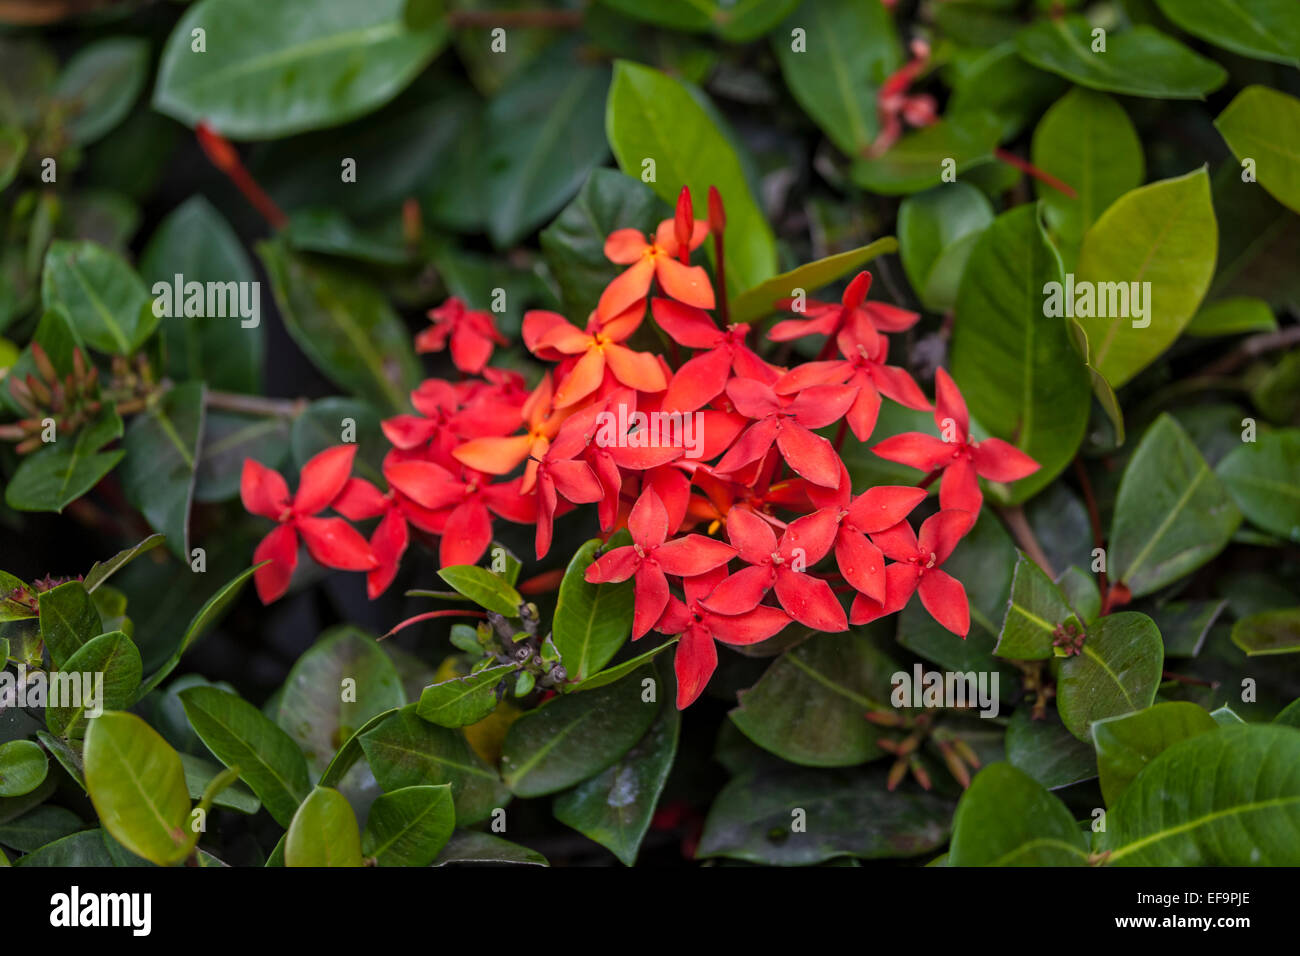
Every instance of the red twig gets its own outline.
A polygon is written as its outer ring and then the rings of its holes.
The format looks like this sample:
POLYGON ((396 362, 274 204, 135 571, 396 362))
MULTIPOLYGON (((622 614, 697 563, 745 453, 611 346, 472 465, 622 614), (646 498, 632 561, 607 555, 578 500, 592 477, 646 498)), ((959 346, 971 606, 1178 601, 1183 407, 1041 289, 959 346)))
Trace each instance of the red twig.
MULTIPOLYGON (((1081 459, 1076 457, 1074 461, 1075 471, 1081 486, 1084 496, 1094 540, 1094 547, 1104 552, 1105 543, 1101 525, 1099 511, 1090 480, 1081 459)), ((1104 561, 1097 573, 1099 590, 1102 598, 1103 614, 1109 609, 1109 586, 1104 561)))
POLYGON ((233 146, 208 125, 201 122, 196 128, 197 139, 209 161, 235 184, 253 206, 273 228, 278 230, 287 226, 288 218, 246 170, 233 146))
POLYGON ((996 158, 1009 164, 1032 177, 1059 191, 1071 199, 1077 198, 1077 192, 1071 187, 1059 179, 1044 171, 1039 169, 1027 161, 1004 149, 996 148, 994 154, 996 158))
POLYGON ((414 624, 427 620, 448 617, 467 617, 479 619, 487 619, 487 612, 464 609, 450 609, 427 612, 404 620, 378 639, 385 639, 414 624))

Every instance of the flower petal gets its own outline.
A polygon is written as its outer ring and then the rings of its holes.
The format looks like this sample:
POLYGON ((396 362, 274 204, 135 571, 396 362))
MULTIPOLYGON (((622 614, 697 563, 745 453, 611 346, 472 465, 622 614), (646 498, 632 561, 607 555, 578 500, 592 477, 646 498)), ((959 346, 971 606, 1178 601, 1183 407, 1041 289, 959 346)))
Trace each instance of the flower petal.
POLYGON ((597 316, 603 320, 612 318, 628 309, 647 296, 655 271, 655 259, 647 256, 640 258, 606 287, 601 296, 596 309, 597 316))
POLYGON ((793 571, 787 568, 779 568, 776 573, 775 592, 780 603, 793 619, 813 629, 824 632, 835 632, 847 630, 848 622, 843 609, 827 582, 810 574, 793 571))
POLYGON ((258 543, 253 555, 254 565, 270 559, 270 564, 260 568, 254 573, 255 585, 259 598, 264 605, 272 603, 287 591, 298 561, 298 537, 292 524, 284 524, 275 528, 258 543))
POLYGON ((884 603, 885 595, 885 566, 883 553, 861 533, 843 528, 837 538, 835 551, 837 564, 846 582, 859 592, 876 601, 884 603))
POLYGON ((723 565, 737 555, 734 548, 720 541, 697 534, 690 534, 683 537, 667 541, 654 549, 653 556, 666 573, 676 576, 689 577, 702 574, 723 565))
POLYGON ((642 562, 634 575, 635 583, 634 589, 635 601, 632 635, 632 640, 637 640, 651 630, 662 615, 667 604, 669 593, 669 585, 663 570, 657 566, 648 562, 642 562))
POLYGON ((772 587, 775 578, 770 566, 748 566, 720 581, 706 598, 700 602, 701 606, 717 614, 732 615, 748 612, 757 606, 772 587))
POLYGON ((378 561, 373 554, 369 544, 356 529, 341 518, 321 518, 304 516, 297 518, 295 524, 303 539, 312 558, 321 565, 342 570, 369 570, 378 566, 378 561))
POLYGON ((840 460, 829 440, 814 433, 795 421, 784 421, 777 436, 777 444, 783 457, 792 470, 815 484, 830 488, 838 488, 840 473, 840 460))
POLYGON ((701 266, 687 266, 665 255, 659 255, 654 258, 655 274, 660 286, 666 295, 682 303, 704 309, 711 309, 715 307, 715 296, 707 273, 701 266))
POLYGON ((952 458, 954 449, 952 445, 935 436, 917 432, 908 432, 886 438, 871 449, 879 457, 911 466, 927 472, 947 464, 952 458))
POLYGON ((921 576, 917 589, 924 607, 938 623, 953 633, 965 638, 969 631, 969 604, 963 585, 957 580, 941 570, 931 569, 921 576))
POLYGON ((477 500, 470 499, 457 506, 448 517, 440 543, 440 567, 476 564, 491 543, 492 535, 491 517, 486 506, 477 500))
POLYGON ((752 645, 768 639, 783 630, 792 620, 782 609, 760 604, 751 611, 734 616, 711 614, 706 618, 706 623, 714 638, 728 644, 740 646, 752 645))
POLYGON ((243 464, 240 488, 241 501, 248 512, 277 521, 289 505, 289 491, 284 478, 277 472, 266 467, 254 459, 246 458, 243 464))
POLYGON ((972 446, 975 469, 980 476, 993 481, 1008 482, 1019 480, 1039 470, 1040 466, 1033 458, 1014 446, 1000 439, 988 438, 972 446))
POLYGON ((913 486, 881 485, 867 490, 850 504, 847 518, 849 523, 859 531, 870 533, 880 532, 895 525, 904 520, 927 495, 927 490, 913 486))
POLYGON ((293 509, 296 515, 314 515, 328 506, 342 490, 350 475, 357 446, 353 444, 343 444, 322 451, 305 463, 300 473, 299 484, 293 500, 293 509))
POLYGON ((707 631, 699 627, 691 627, 683 632, 674 655, 674 669, 677 681, 676 705, 679 711, 685 709, 701 695, 717 666, 717 651, 713 640, 707 631))
POLYGON ((935 421, 943 432, 945 420, 951 419, 956 425, 959 433, 956 437, 957 442, 965 442, 969 435, 969 416, 966 404, 955 382, 944 368, 938 368, 935 375, 936 394, 935 421))

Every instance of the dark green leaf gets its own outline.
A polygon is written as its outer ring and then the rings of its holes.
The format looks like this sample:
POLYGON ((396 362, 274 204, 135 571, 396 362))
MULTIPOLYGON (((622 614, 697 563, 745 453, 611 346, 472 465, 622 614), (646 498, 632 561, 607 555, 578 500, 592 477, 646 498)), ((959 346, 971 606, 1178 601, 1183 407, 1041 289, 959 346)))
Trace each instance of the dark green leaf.
POLYGON ((1180 28, 1209 43, 1242 55, 1300 67, 1300 17, 1294 7, 1285 0, 1155 0, 1161 12, 1180 28))
POLYGON ((65 128, 73 141, 84 145, 102 137, 125 118, 146 82, 150 65, 149 44, 142 39, 122 36, 97 40, 81 48, 66 64, 54 89, 59 99, 71 104, 71 118, 65 128))
POLYGON ((459 864, 511 864, 548 866, 546 858, 532 849, 512 843, 492 834, 468 830, 461 830, 454 834, 433 865, 440 866, 459 864))
POLYGON ((856 160, 851 169, 851 177, 859 187, 886 195, 899 195, 917 192, 940 184, 946 172, 958 175, 991 160, 998 141, 999 124, 991 115, 978 111, 955 119, 943 119, 929 126, 909 132, 878 158, 856 160))
POLYGON ((1252 523, 1280 537, 1300 542, 1300 428, 1260 432, 1254 442, 1244 442, 1219 463, 1216 471, 1228 493, 1252 523))
POLYGON ((809 294, 862 267, 876 257, 898 251, 898 242, 892 237, 884 237, 866 245, 810 262, 770 278, 736 296, 730 307, 730 317, 733 322, 749 322, 773 314, 775 301, 795 295, 800 288, 809 294))
POLYGON ((164 537, 159 534, 152 534, 133 547, 121 551, 105 561, 97 561, 84 576, 82 583, 88 593, 92 593, 118 570, 139 556, 164 543, 164 537))
POLYGON ((1158 628, 1148 616, 1134 612, 1119 612, 1087 624, 1082 652, 1062 662, 1057 682, 1058 709, 1064 724, 1078 739, 1087 740, 1093 721, 1138 711, 1151 706, 1162 677, 1163 665, 1163 646, 1158 628))
POLYGON ((469 675, 437 683, 425 688, 417 705, 417 714, 423 719, 444 727, 453 728, 474 724, 490 715, 496 708, 498 701, 497 686, 519 668, 513 664, 505 664, 487 668, 469 675))
POLYGON ((46 724, 51 733, 66 738, 82 737, 88 718, 95 719, 93 715, 108 710, 121 710, 130 705, 141 680, 142 668, 139 652, 132 640, 119 630, 94 637, 68 657, 61 667, 50 675, 51 687, 61 686, 60 705, 46 707, 46 724), (68 688, 80 685, 80 694, 70 693, 68 688))
POLYGON ((74 653, 102 631, 101 618, 82 582, 71 581, 39 594, 38 599, 41 627, 41 636, 54 668, 61 668, 74 653))
POLYGON ((373 859, 381 866, 402 866, 423 867, 431 865, 446 844, 455 827, 455 815, 450 785, 416 786, 399 789, 380 796, 371 806, 362 838, 363 856, 368 860, 373 859))
POLYGON ((1179 701, 1158 704, 1132 714, 1096 721, 1092 727, 1102 792, 1108 806, 1114 808, 1124 790, 1151 761, 1171 745, 1199 734, 1215 730, 1218 725, 1210 714, 1196 704, 1179 701))
POLYGON ((981 770, 961 798, 953 820, 953 835, 948 858, 948 866, 1083 866, 1088 860, 1087 842, 1068 809, 1039 783, 1022 771, 1006 763, 995 763, 981 770))
POLYGON ((598 538, 589 540, 574 554, 561 581, 553 623, 553 639, 570 680, 581 680, 594 674, 607 664, 631 633, 634 599, 632 582, 592 584, 585 580, 585 572, 599 553, 631 540, 625 535, 626 541, 604 543, 598 538))
POLYGON ((1050 658, 1054 655, 1053 642, 1058 628, 1072 618, 1080 624, 1064 594, 1033 560, 1020 553, 1016 563, 1009 601, 994 653, 1001 657, 1022 660, 1037 660, 1050 658))
POLYGON ((1250 656, 1300 652, 1300 607, 1261 612, 1235 622, 1232 631, 1232 641, 1250 656))
POLYGON ((0 745, 0 797, 13 797, 25 795, 33 791, 45 780, 48 770, 48 759, 38 743, 27 740, 13 740, 0 745))
POLYGON ((115 467, 125 453, 121 450, 101 451, 104 446, 122 435, 124 423, 113 408, 107 408, 93 421, 79 428, 71 438, 58 439, 50 445, 27 456, 15 472, 6 489, 5 502, 16 510, 61 512, 68 505, 89 491, 115 467))
POLYGON ((133 419, 123 441, 125 457, 120 476, 128 500, 142 512, 153 528, 166 536, 169 547, 184 561, 190 557, 189 516, 195 481, 195 470, 204 423, 204 386, 199 382, 188 382, 171 389, 145 413, 133 419))
POLYGON ((139 349, 158 324, 159 318, 152 309, 146 287, 134 270, 118 255, 95 243, 54 240, 46 253, 42 282, 42 300, 46 309, 63 308, 80 340, 92 348, 108 354, 129 355, 139 349))
POLYGON ((1097 777, 1098 772, 1096 755, 1090 745, 1074 737, 1064 726, 1056 715, 1050 711, 1044 719, 1034 720, 1028 707, 1018 707, 1008 725, 1005 744, 1007 762, 1028 775, 1048 789, 1055 789, 1097 777))
POLYGON ((899 208, 898 227, 901 256, 909 281, 924 305, 932 311, 943 311, 954 307, 965 267, 975 243, 994 218, 993 208, 983 193, 972 185, 958 182, 942 185, 906 198, 899 208))

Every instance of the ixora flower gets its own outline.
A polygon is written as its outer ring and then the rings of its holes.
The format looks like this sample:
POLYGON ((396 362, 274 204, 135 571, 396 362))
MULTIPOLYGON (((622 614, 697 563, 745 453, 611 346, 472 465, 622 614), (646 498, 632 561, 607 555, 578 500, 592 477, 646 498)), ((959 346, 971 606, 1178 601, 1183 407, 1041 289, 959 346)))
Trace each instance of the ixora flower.
POLYGON ((462 300, 453 296, 442 305, 427 312, 433 325, 416 336, 415 343, 417 352, 438 352, 445 349, 450 338, 452 361, 461 372, 476 374, 482 371, 491 357, 494 344, 503 346, 509 343, 496 328, 491 313, 467 309, 462 300))
POLYGON ((371 570, 380 565, 368 543, 354 528, 341 518, 318 517, 319 513, 331 505, 347 483, 356 449, 355 445, 343 445, 321 451, 303 466, 297 491, 291 496, 283 476, 252 459, 245 459, 241 477, 240 494, 244 506, 249 512, 278 522, 278 526, 261 541, 254 552, 254 563, 271 561, 255 573, 256 590, 263 603, 274 601, 286 592, 297 564, 299 536, 304 540, 313 559, 325 566, 343 570, 371 570))
POLYGON ((1001 439, 991 438, 972 443, 969 436, 969 416, 966 404, 956 384, 945 370, 939 369, 936 375, 937 392, 935 420, 944 438, 914 432, 888 437, 871 449, 880 457, 912 466, 927 472, 941 471, 940 504, 943 509, 957 509, 977 515, 983 504, 977 478, 981 477, 998 482, 1016 481, 1033 473, 1041 467, 1028 455, 1001 439))

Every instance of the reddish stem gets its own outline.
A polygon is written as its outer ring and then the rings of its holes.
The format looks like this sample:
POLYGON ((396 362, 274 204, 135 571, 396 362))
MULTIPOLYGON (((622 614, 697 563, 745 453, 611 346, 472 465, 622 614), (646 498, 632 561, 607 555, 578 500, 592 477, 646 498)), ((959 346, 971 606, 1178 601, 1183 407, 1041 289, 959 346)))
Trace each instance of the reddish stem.
POLYGON ((450 609, 427 612, 404 620, 378 639, 385 639, 408 627, 420 622, 432 619, 450 617, 467 617, 481 619, 487 619, 487 612, 464 609, 450 609))
POLYGON ((201 122, 196 128, 196 135, 200 145, 210 162, 230 179, 253 206, 275 230, 284 229, 289 219, 246 170, 233 146, 208 125, 201 122))
MULTIPOLYGON (((1080 458, 1076 457, 1074 467, 1084 495, 1094 541, 1094 547, 1103 551, 1105 546, 1098 507, 1087 471, 1080 458)), ((1098 585, 1102 600, 1103 613, 1108 612, 1110 602, 1109 585, 1103 561, 1102 570, 1097 571, 1098 585)))
POLYGON ((917 483, 916 487, 924 489, 929 487, 932 483, 942 475, 943 469, 935 469, 927 475, 919 482, 917 483))
POLYGON ((1059 179, 1033 165, 1025 160, 1002 148, 996 148, 994 154, 996 158, 1011 165, 1028 175, 1059 191, 1071 199, 1077 199, 1077 192, 1071 187, 1059 179))

